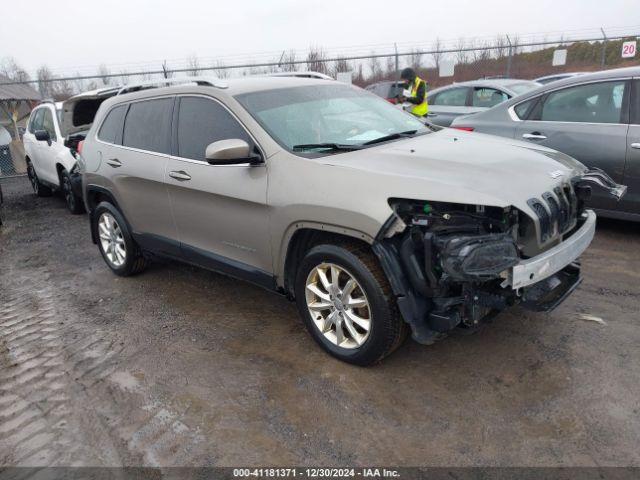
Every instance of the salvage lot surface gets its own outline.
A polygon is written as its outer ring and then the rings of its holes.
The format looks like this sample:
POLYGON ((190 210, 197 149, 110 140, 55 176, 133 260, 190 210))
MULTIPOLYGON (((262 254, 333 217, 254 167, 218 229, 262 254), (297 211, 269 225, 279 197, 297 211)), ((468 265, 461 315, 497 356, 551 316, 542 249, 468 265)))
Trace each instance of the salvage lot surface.
POLYGON ((159 262, 137 277, 122 279, 111 274, 90 239, 87 216, 70 216, 61 198, 35 198, 26 178, 1 180, 5 196, 0 233, 0 465, 195 465, 199 466, 268 465, 428 465, 451 466, 482 465, 640 465, 640 225, 601 221, 593 244, 583 258, 585 281, 576 293, 550 316, 517 310, 502 315, 475 336, 455 335, 429 348, 408 341, 380 365, 365 369, 346 365, 323 354, 304 330, 293 304, 260 288, 216 274, 169 262, 159 262), (607 325, 578 319, 580 312, 602 317, 607 325))

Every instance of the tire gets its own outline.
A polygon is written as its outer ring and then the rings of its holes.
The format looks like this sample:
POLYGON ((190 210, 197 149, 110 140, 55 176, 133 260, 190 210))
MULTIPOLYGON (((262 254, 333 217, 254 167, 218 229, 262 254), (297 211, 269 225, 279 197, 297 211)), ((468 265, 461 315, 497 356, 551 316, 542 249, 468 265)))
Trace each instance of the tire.
POLYGON ((71 179, 70 175, 66 169, 63 169, 60 175, 60 182, 61 190, 65 200, 68 210, 73 214, 80 214, 85 212, 84 207, 82 199, 76 196, 72 189, 71 179))
POLYGON ((32 163, 28 158, 27 161, 27 173, 33 189, 36 196, 41 197, 47 197, 52 195, 52 191, 51 188, 43 184, 39 179, 32 163))
POLYGON ((318 344, 327 352, 338 359, 355 365, 366 366, 380 361, 401 345, 408 332, 408 326, 401 317, 387 279, 376 258, 370 250, 357 244, 331 245, 327 244, 314 247, 303 258, 296 273, 294 290, 298 309, 306 327, 318 344), (350 278, 356 281, 351 295, 346 295, 350 278), (334 289, 334 266, 337 267, 338 290, 334 289), (345 339, 339 342, 338 323, 345 339), (355 317, 360 319, 348 326, 348 320, 355 317), (367 307, 350 308, 350 305, 362 305, 367 302, 367 307), (333 289, 333 294, 327 300, 327 293, 333 289), (325 288, 327 280, 331 286, 325 288), (323 308, 331 303, 331 308, 323 308), (324 280, 321 276, 324 269, 324 280))
POLYGON ((130 276, 141 272, 146 268, 147 262, 139 247, 131 236, 128 225, 123 216, 113 204, 105 201, 98 204, 92 216, 92 227, 96 233, 98 248, 107 266, 118 276, 130 276), (110 229, 102 222, 110 223, 115 222, 115 227, 110 229))

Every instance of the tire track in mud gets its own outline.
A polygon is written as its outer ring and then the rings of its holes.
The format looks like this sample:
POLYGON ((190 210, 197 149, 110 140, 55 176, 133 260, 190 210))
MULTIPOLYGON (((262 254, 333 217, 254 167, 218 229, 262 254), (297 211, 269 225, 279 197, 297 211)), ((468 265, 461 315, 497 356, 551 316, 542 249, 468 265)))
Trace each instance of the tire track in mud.
POLYGON ((184 423, 182 415, 153 395, 151 385, 141 385, 124 367, 124 344, 116 333, 95 329, 90 320, 74 312, 72 301, 64 295, 67 290, 47 268, 23 266, 0 271, 0 465, 23 466, 98 465, 116 466, 130 464, 155 466, 188 465, 195 457, 206 457, 201 449, 205 440, 197 428, 191 428, 184 423))
POLYGON ((23 266, 19 269, 3 268, 0 292, 0 453, 0 463, 4 465, 62 465, 118 462, 117 452, 101 425, 100 420, 91 408, 82 380, 87 378, 98 379, 107 375, 116 367, 111 360, 118 354, 112 341, 97 330, 88 335, 76 329, 73 313, 63 312, 63 288, 57 288, 46 269, 23 266), (92 447, 99 438, 99 448, 92 447))

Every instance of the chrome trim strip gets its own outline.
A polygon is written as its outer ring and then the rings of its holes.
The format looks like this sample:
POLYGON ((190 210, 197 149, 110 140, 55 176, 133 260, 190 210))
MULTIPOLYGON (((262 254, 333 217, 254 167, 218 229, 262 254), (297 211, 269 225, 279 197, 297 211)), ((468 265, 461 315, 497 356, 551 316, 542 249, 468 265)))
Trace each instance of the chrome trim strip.
POLYGON ((510 285, 514 290, 534 284, 556 273, 575 260, 585 251, 590 244, 595 234, 596 220, 596 214, 591 210, 587 210, 584 224, 571 236, 549 250, 535 257, 520 262, 509 270, 507 279, 503 286, 510 285))

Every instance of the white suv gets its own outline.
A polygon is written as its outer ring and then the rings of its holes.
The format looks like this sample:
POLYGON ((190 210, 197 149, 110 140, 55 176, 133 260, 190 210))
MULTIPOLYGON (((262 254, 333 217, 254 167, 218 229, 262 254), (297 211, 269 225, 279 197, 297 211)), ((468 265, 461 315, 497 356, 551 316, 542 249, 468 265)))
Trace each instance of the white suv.
POLYGON ((63 102, 45 102, 34 109, 31 113, 26 131, 23 138, 28 175, 37 196, 49 196, 54 191, 61 191, 69 209, 73 214, 85 212, 81 190, 81 180, 77 167, 77 151, 79 142, 83 140, 92 123, 100 104, 106 99, 118 92, 119 87, 102 89, 79 94, 63 102))

